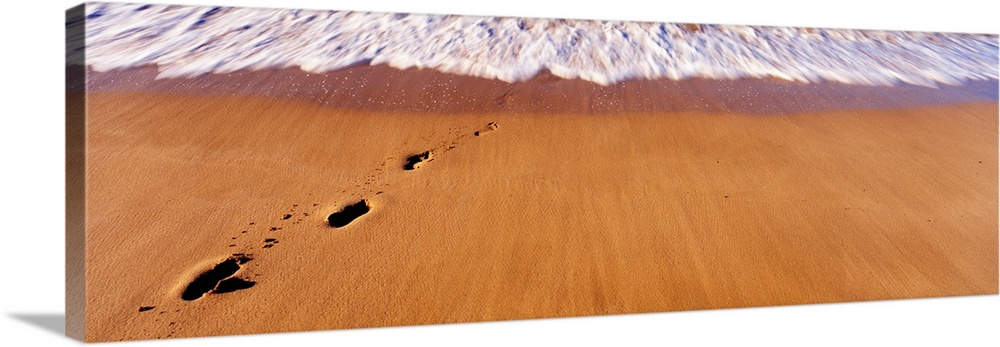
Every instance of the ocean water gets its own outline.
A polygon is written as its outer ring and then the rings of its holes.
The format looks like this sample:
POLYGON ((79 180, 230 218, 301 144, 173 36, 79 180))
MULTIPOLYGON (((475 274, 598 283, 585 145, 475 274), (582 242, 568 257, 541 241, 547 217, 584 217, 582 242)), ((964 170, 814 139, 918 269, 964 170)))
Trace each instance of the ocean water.
POLYGON ((97 72, 156 64, 160 78, 192 77, 204 74, 291 67, 319 73, 358 64, 385 64, 399 69, 422 68, 512 82, 525 81, 546 70, 562 78, 581 79, 604 85, 632 79, 712 79, 773 78, 810 83, 826 81, 875 86, 909 84, 922 86, 961 85, 970 81, 998 79, 998 35, 716 25, 689 25, 665 23, 378 13, 332 11, 89 3, 84 18, 66 21, 67 28, 86 25, 86 47, 67 47, 68 62, 82 62, 86 51, 86 64, 97 72))

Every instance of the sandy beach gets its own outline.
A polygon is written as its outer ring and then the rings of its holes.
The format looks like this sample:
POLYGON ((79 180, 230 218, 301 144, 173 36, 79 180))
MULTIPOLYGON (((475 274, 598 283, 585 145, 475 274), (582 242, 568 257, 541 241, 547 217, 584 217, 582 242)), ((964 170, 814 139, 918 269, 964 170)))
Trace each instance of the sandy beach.
POLYGON ((92 92, 87 95, 86 340, 97 341, 370 327, 985 294, 998 293, 998 131, 996 80, 959 88, 821 86, 762 81, 725 82, 750 88, 723 89, 725 83, 706 81, 635 82, 609 86, 542 76, 520 85, 432 72, 361 66, 317 76, 281 70, 154 81, 148 69, 90 74, 92 92), (199 275, 228 262, 235 270, 221 275, 234 281, 229 289, 184 300, 183 294, 199 275), (334 79, 348 73, 368 76, 350 94, 282 84, 334 79), (326 217, 364 199, 371 210, 341 228, 331 227, 326 217), (427 151, 430 155, 410 171, 406 159, 427 151), (265 93, 248 86, 266 84, 277 87, 265 93))

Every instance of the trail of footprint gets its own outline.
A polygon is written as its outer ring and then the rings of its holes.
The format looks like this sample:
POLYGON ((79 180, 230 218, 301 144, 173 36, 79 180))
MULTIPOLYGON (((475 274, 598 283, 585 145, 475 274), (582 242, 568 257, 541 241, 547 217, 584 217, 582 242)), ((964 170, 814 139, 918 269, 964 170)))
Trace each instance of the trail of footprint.
MULTIPOLYGON (((410 171, 420 168, 423 164, 433 160, 436 156, 457 148, 459 145, 463 145, 465 139, 469 138, 469 132, 464 132, 450 140, 441 141, 435 147, 420 153, 414 154, 407 157, 403 166, 403 170, 410 171)), ((496 122, 489 122, 486 126, 473 132, 471 136, 479 137, 487 133, 497 130, 499 127, 496 122)))
MULTIPOLYGON (((345 207, 340 211, 330 214, 327 219, 328 223, 335 228, 343 227, 362 215, 369 212, 371 208, 367 202, 366 197, 373 195, 380 195, 389 184, 385 179, 386 172, 384 170, 387 164, 396 158, 388 157, 376 168, 372 174, 366 176, 363 183, 356 183, 355 187, 362 187, 356 195, 360 201, 345 207)), ((421 168, 439 156, 464 144, 466 139, 473 137, 478 137, 500 128, 496 122, 489 122, 483 127, 475 131, 471 131, 470 127, 461 127, 449 129, 447 135, 454 135, 451 139, 438 142, 434 147, 422 152, 406 156, 402 165, 403 171, 413 171, 421 168)), ((346 189, 340 192, 346 193, 346 189)), ((427 141, 427 138, 420 138, 427 141)))
MULTIPOLYGON (((246 271, 246 264, 253 259, 250 253, 232 253, 234 254, 198 275, 194 280, 187 285, 180 298, 185 301, 193 301, 201 299, 210 294, 222 294, 252 288, 257 282, 236 275, 246 271)), ((450 140, 440 141, 433 148, 406 158, 405 171, 419 168, 439 155, 455 149, 471 136, 478 137, 498 129, 496 122, 490 122, 484 127, 470 133, 468 127, 449 129, 449 135, 459 134, 450 140)), ((384 177, 390 172, 387 168, 397 157, 388 157, 356 186, 363 189, 358 193, 363 196, 371 194, 378 195, 383 193, 383 188, 389 186, 384 177)), ((355 203, 347 205, 337 212, 330 214, 327 218, 327 223, 334 228, 343 228, 371 210, 368 200, 362 198, 355 203)), ((311 212, 296 212, 297 204, 293 204, 289 211, 280 215, 277 220, 279 223, 290 222, 293 226, 302 222, 311 214, 315 214, 320 207, 320 203, 313 203, 311 212)), ((284 227, 272 225, 253 232, 257 223, 251 220, 248 228, 241 230, 239 234, 230 238, 229 247, 236 247, 240 238, 246 234, 259 232, 272 233, 282 231, 284 227)), ((265 237, 260 248, 269 249, 280 242, 274 237, 265 237)), ((164 337, 170 337, 176 333, 178 325, 176 321, 170 321, 168 325, 169 331, 164 337)), ((157 308, 157 306, 138 306, 138 312, 144 314, 157 308)), ((159 315, 167 314, 169 310, 160 310, 159 315)), ((245 245, 248 250, 258 246, 254 245, 245 245)), ((182 309, 174 309, 173 313, 179 313, 182 309)), ((429 141, 429 137, 423 137, 423 141, 429 141)), ((433 132, 427 136, 434 136, 433 132)))
MULTIPOLYGON (((409 156, 398 157, 391 156, 386 158, 368 173, 364 178, 351 184, 356 190, 354 197, 360 199, 371 195, 377 191, 383 191, 389 184, 386 180, 388 175, 392 174, 393 170, 388 169, 392 166, 399 167, 397 163, 401 160, 405 161, 401 165, 405 166, 409 156)), ((423 152, 429 152, 427 158, 419 161, 423 163, 430 161, 432 156, 444 153, 457 147, 464 140, 473 136, 473 128, 468 126, 462 127, 449 128, 447 134, 452 136, 449 140, 441 141, 428 150, 415 155, 425 154, 423 152)), ((431 132, 428 136, 421 136, 419 139, 423 142, 430 142, 435 132, 431 132)), ((399 152, 405 152, 406 141, 402 146, 393 150, 399 152)), ((349 189, 342 189, 340 193, 347 193, 349 189)), ((424 164, 418 164, 415 166, 420 166, 424 164)))

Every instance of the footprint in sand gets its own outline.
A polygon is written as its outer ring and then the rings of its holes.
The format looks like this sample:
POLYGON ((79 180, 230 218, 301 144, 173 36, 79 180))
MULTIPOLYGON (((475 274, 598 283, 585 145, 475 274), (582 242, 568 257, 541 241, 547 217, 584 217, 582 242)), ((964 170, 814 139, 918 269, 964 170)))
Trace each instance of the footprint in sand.
POLYGON ((474 135, 478 137, 498 129, 498 124, 495 122, 489 122, 486 127, 478 131, 474 132, 474 135))
POLYGON ((330 226, 337 228, 344 227, 359 217, 369 212, 370 210, 370 206, 366 200, 363 199, 358 202, 347 206, 337 212, 330 214, 327 219, 330 226))
POLYGON ((185 289, 181 295, 181 298, 186 301, 191 301, 199 299, 207 294, 214 293, 227 293, 252 287, 257 283, 244 279, 235 276, 243 266, 253 258, 243 254, 235 254, 230 257, 197 276, 185 289))
POLYGON ((504 106, 510 102, 514 95, 512 91, 508 91, 503 94, 495 99, 496 104, 499 106, 504 106))
POLYGON ((424 163, 434 160, 434 155, 433 151, 428 150, 421 153, 410 156, 406 158, 406 162, 404 165, 404 170, 414 170, 420 168, 424 163))

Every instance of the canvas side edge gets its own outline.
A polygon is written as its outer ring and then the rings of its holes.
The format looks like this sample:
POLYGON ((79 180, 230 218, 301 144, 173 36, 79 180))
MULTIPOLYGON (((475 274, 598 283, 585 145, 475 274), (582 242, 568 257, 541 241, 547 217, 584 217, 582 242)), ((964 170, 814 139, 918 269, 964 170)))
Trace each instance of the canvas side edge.
POLYGON ((65 72, 66 128, 65 187, 66 191, 65 260, 65 335, 78 340, 85 340, 85 306, 86 240, 85 236, 86 204, 86 134, 85 130, 86 108, 86 69, 83 61, 73 58, 81 55, 85 41, 85 3, 66 10, 66 68, 65 72))

